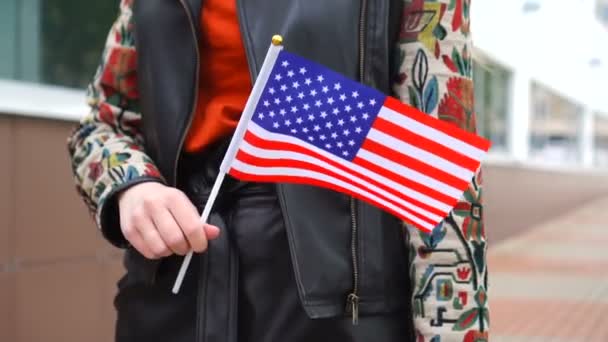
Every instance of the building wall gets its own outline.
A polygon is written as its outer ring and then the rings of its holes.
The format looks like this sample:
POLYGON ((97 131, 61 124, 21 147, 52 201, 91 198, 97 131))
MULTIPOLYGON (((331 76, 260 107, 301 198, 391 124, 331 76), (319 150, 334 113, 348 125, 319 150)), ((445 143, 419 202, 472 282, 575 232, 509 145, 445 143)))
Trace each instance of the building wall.
POLYGON ((72 123, 0 115, 0 244, 0 341, 28 342, 41 341, 89 341, 94 342, 111 341, 114 316, 112 304, 116 281, 122 273, 119 251, 103 242, 75 192, 69 167, 65 142, 72 123))

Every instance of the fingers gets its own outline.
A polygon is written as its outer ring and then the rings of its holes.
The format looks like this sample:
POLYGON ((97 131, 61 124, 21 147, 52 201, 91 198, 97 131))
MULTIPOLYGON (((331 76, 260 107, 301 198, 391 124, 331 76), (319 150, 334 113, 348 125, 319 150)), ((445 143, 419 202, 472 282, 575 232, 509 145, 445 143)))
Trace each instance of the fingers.
POLYGON ((142 237, 147 247, 152 253, 152 259, 156 259, 168 256, 172 254, 171 250, 164 241, 161 237, 155 225, 149 215, 142 214, 140 215, 134 215, 134 219, 135 226, 138 232, 142 237))
POLYGON ((170 212, 165 208, 160 208, 153 213, 152 218, 158 232, 166 245, 170 248, 173 253, 180 255, 185 255, 189 251, 190 247, 180 227, 170 212))
POLYGON ((201 224, 198 211, 185 194, 178 190, 153 182, 144 182, 126 190, 119 196, 119 209, 121 228, 124 236, 141 254, 150 259, 156 259, 174 254, 184 255, 191 249, 196 252, 204 252, 208 247, 208 240, 217 238, 221 232, 218 227, 201 224))
POLYGON ((209 240, 213 240, 220 236, 220 229, 216 226, 208 224, 205 224, 204 227, 206 234, 207 239, 209 240))
POLYGON ((145 257, 149 259, 155 259, 157 258, 154 254, 150 249, 137 229, 133 228, 128 228, 123 233, 131 245, 145 257))
POLYGON ((176 192, 169 203, 169 209, 174 218, 193 251, 200 253, 205 251, 208 246, 207 236, 203 225, 200 221, 200 217, 196 208, 184 194, 180 192, 176 192))

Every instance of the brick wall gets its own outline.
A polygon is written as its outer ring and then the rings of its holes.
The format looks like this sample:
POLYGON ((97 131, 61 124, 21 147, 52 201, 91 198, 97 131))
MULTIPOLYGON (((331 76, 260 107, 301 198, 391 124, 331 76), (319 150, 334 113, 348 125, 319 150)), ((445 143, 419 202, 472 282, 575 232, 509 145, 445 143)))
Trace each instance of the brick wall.
POLYGON ((32 341, 78 341, 105 342, 113 340, 112 329, 114 318, 112 301, 115 291, 115 283, 122 273, 119 251, 104 243, 77 196, 72 182, 65 144, 66 137, 74 124, 65 122, 31 119, 14 116, 0 116, 0 341, 28 342, 32 341))

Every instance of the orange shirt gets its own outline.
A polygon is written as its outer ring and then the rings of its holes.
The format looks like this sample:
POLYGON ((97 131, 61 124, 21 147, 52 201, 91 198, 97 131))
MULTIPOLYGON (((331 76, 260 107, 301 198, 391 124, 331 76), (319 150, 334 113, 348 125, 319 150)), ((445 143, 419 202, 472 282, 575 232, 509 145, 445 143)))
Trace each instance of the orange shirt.
POLYGON ((219 139, 232 133, 236 127, 252 87, 250 77, 249 70, 240 32, 235 0, 204 0, 201 17, 201 34, 200 51, 201 57, 199 91, 196 111, 184 145, 185 151, 194 152, 202 150, 219 139))

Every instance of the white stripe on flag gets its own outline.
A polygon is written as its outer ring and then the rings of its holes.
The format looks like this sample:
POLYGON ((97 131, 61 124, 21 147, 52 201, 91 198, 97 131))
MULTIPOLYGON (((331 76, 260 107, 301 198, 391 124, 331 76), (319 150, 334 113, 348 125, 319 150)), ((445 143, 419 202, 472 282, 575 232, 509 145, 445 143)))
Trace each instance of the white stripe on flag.
POLYGON ((377 166, 418 183, 440 192, 455 199, 459 199, 462 195, 463 191, 460 190, 446 184, 434 178, 425 175, 374 153, 364 149, 362 149, 358 152, 357 156, 374 164, 377 166))
MULTIPOLYGON (((350 173, 331 165, 324 161, 309 155, 291 151, 283 151, 263 149, 252 145, 244 140, 239 149, 253 156, 265 159, 274 159, 291 160, 307 162, 332 172, 348 178, 363 188, 367 188, 376 193, 398 203, 402 206, 430 219, 435 222, 440 222, 443 218, 404 200, 403 199, 364 180, 357 177, 350 173)), ((369 177, 373 179, 378 179, 371 174, 369 177)))
POLYGON ((299 177, 319 180, 343 188, 352 192, 357 193, 378 203, 400 214, 404 217, 421 226, 429 230, 433 229, 434 225, 420 219, 384 200, 354 185, 324 174, 313 171, 296 168, 274 167, 260 167, 248 164, 236 159, 232 164, 232 168, 243 173, 251 175, 272 176, 286 176, 299 177))
POLYGON ((332 154, 313 145, 296 138, 289 136, 270 132, 266 130, 252 121, 247 129, 257 136, 269 141, 273 141, 290 143, 296 145, 302 146, 324 157, 339 163, 340 165, 393 188, 404 195, 433 207, 446 214, 451 210, 450 206, 427 195, 411 189, 384 176, 368 170, 368 169, 347 161, 332 154))
MULTIPOLYGON (((382 107, 379 113, 379 117, 383 118, 409 130, 436 142, 450 149, 460 153, 478 161, 482 159, 486 152, 478 148, 458 139, 448 135, 442 132, 410 118, 387 107, 382 107)), ((470 178, 466 180, 470 182, 470 178)))
POLYGON ((449 173, 467 182, 470 182, 474 173, 460 166, 437 155, 407 143, 376 129, 372 128, 368 135, 368 139, 376 142, 389 148, 409 156, 434 167, 449 173))

